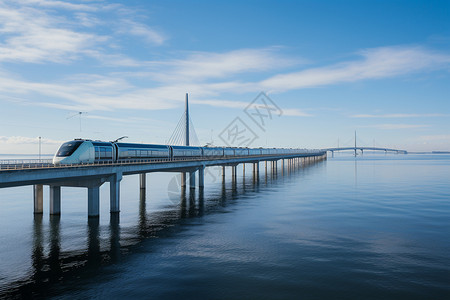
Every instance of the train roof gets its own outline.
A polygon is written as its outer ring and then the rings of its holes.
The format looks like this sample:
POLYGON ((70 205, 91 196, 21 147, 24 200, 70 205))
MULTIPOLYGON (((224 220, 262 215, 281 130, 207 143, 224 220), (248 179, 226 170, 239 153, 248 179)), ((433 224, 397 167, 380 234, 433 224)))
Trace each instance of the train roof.
POLYGON ((171 146, 172 148, 177 149, 187 149, 185 150, 192 149, 200 149, 203 147, 195 146, 179 146, 173 145, 175 146, 171 146))
POLYGON ((155 148, 166 149, 170 146, 165 145, 151 144, 143 144, 125 143, 117 143, 115 144, 119 147, 139 148, 148 148, 150 147, 155 148))

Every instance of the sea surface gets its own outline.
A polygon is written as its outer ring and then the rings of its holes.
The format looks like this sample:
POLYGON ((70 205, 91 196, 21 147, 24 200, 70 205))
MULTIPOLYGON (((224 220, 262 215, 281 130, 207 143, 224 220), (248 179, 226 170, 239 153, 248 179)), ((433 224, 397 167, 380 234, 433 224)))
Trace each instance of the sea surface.
POLYGON ((260 165, 260 181, 253 180, 251 165, 247 165, 245 176, 240 164, 236 183, 232 183, 229 168, 224 183, 218 168, 207 169, 204 191, 180 190, 178 174, 156 173, 147 175, 147 190, 139 190, 139 176, 125 176, 121 186, 121 216, 109 214, 109 185, 102 185, 100 218, 87 218, 87 190, 82 188, 62 188, 62 212, 60 217, 49 216, 48 187, 44 187, 44 215, 33 216, 32 186, 0 189, 0 298, 111 299, 450 299, 450 155, 368 155, 355 157, 338 155, 327 160, 282 171, 279 162, 277 174, 266 173, 264 163, 260 165))

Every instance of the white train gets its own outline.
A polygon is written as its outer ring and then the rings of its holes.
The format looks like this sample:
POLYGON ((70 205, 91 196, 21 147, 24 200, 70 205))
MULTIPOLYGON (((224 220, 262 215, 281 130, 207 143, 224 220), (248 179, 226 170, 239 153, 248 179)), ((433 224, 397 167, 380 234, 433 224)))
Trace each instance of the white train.
POLYGON ((304 153, 309 151, 304 149, 266 148, 242 148, 220 147, 172 146, 168 145, 109 142, 76 139, 62 144, 53 159, 53 164, 73 164, 103 162, 115 162, 137 160, 166 159, 170 160, 186 158, 219 157, 252 156, 257 155, 286 154, 304 153))

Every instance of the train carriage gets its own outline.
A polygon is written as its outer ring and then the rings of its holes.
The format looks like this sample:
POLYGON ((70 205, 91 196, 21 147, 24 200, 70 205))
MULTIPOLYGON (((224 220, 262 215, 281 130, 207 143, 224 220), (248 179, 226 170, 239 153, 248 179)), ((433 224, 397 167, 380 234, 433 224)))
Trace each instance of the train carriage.
POLYGON ((117 154, 116 159, 118 161, 124 160, 143 159, 164 159, 162 158, 169 159, 170 157, 170 150, 169 146, 165 145, 145 144, 121 143, 116 143, 117 154))
POLYGON ((248 148, 235 148, 235 156, 247 156, 249 155, 249 151, 248 148))
POLYGON ((227 157, 231 156, 235 156, 235 148, 224 148, 224 156, 227 157))
POLYGON ((107 161, 111 162, 115 160, 116 158, 116 148, 115 148, 113 143, 109 142, 91 141, 85 141, 91 143, 94 149, 94 158, 96 162, 100 162, 100 161, 104 162, 107 161))
POLYGON ((202 157, 202 149, 201 147, 183 146, 169 146, 172 150, 172 157, 173 159, 186 158, 197 158, 202 157))
POLYGON ((224 155, 224 148, 216 147, 204 147, 202 148, 203 152, 204 153, 202 153, 204 157, 223 157, 224 155))
POLYGON ((257 148, 252 148, 250 149, 249 150, 249 155, 260 155, 261 153, 261 149, 257 148))

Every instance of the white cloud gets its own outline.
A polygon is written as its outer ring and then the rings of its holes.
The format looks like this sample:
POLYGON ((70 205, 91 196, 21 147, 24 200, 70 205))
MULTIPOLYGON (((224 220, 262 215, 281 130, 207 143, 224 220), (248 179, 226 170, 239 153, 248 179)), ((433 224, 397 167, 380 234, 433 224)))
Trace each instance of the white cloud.
POLYGON ((43 7, 59 8, 69 10, 76 10, 93 11, 97 9, 97 8, 91 5, 83 4, 79 4, 71 3, 63 1, 45 0, 17 0, 15 1, 22 4, 31 5, 35 5, 43 7))
POLYGON ((208 79, 208 80, 227 77, 243 73, 266 71, 294 65, 303 62, 302 60, 295 60, 286 58, 281 56, 276 53, 277 47, 272 48, 252 49, 240 49, 222 53, 206 52, 195 52, 191 53, 184 59, 180 59, 163 61, 155 65, 162 68, 164 72, 158 72, 154 74, 154 80, 169 82, 181 81, 186 82, 203 80, 208 79))
POLYGON ((440 53, 419 47, 383 47, 381 48, 369 49, 359 52, 362 59, 354 61, 350 61, 325 67, 308 69, 297 72, 276 75, 260 82, 262 89, 267 90, 282 91, 312 87, 370 79, 386 78, 421 71, 425 71, 439 69, 449 69, 450 55, 440 53))
POLYGON ((450 135, 440 134, 442 135, 432 135, 420 136, 419 138, 420 140, 429 142, 434 141, 444 141, 450 143, 450 135))
POLYGON ((0 44, 0 61, 14 61, 39 63, 48 62, 66 62, 75 58, 84 51, 106 40, 106 38, 95 34, 75 31, 68 26, 69 21, 60 16, 51 14, 46 11, 27 6, 23 7, 17 7, 10 5, 0 4, 0 32, 4 37, 4 42, 0 44))
MULTIPOLYGON (((33 137, 13 136, 0 136, 0 144, 16 144, 20 145, 27 144, 39 144, 39 139, 38 137, 32 138, 33 137)), ((63 143, 62 141, 52 140, 53 139, 42 138, 40 143, 51 144, 59 144, 63 143)))
POLYGON ((282 108, 283 116, 288 116, 305 117, 311 117, 314 116, 310 114, 305 112, 302 110, 294 108, 282 108))
POLYGON ((54 62, 59 63, 68 63, 83 56, 91 58, 108 59, 104 56, 112 56, 113 60, 106 60, 107 62, 118 61, 115 65, 131 65, 133 60, 117 52, 114 42, 116 38, 114 28, 126 28, 127 32, 158 45, 162 44, 166 38, 156 30, 121 15, 123 10, 121 5, 109 5, 103 2, 88 2, 84 4, 77 4, 61 1, 27 0, 13 2, 0 2, 0 35, 2 41, 0 45, 0 62, 5 61, 36 63, 54 62), (96 15, 107 11, 111 16, 111 20, 101 19, 96 15), (105 32, 100 35, 96 32, 105 32))
POLYGON ((167 40, 167 37, 162 33, 155 30, 144 24, 139 23, 129 20, 122 20, 121 25, 119 32, 123 34, 125 33, 140 37, 150 44, 161 45, 167 40))
POLYGON ((430 126, 431 125, 413 124, 378 124, 374 125, 364 126, 361 127, 374 128, 384 130, 389 130, 408 129, 412 129, 425 128, 430 126))
POLYGON ((413 118, 432 117, 446 117, 450 116, 449 114, 442 114, 438 113, 428 114, 424 114, 399 113, 395 114, 359 114, 353 115, 350 117, 355 118, 413 118))

